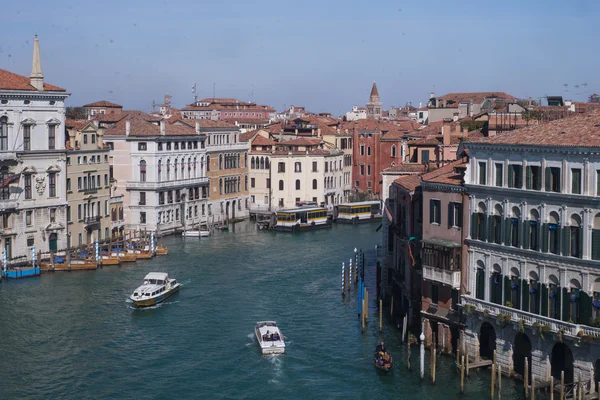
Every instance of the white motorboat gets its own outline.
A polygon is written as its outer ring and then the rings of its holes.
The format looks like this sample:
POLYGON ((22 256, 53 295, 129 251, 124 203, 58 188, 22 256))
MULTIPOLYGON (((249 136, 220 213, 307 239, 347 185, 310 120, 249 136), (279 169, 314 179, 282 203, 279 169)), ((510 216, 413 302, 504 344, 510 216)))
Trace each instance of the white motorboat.
POLYGON ((275 321, 262 321, 257 323, 255 329, 255 333, 263 355, 270 354, 281 354, 285 352, 285 345, 283 336, 275 321))
POLYGON ((197 230, 187 230, 182 233, 182 236, 187 237, 200 237, 201 235, 201 231, 197 230))
POLYGON ((152 272, 146 275, 142 285, 138 287, 130 297, 130 298, 137 307, 146 307, 155 305, 165 300, 175 293, 180 290, 180 284, 174 279, 169 279, 168 273, 152 272))

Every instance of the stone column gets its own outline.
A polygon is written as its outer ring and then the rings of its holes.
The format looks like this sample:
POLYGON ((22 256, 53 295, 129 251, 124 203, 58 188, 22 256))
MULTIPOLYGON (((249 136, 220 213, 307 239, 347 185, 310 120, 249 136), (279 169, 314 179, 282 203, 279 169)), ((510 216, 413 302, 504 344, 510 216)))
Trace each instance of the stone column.
POLYGON ((490 280, 492 273, 492 267, 490 264, 490 255, 488 254, 484 254, 485 262, 484 261, 485 271, 485 275, 484 296, 484 300, 486 301, 490 301, 490 280))

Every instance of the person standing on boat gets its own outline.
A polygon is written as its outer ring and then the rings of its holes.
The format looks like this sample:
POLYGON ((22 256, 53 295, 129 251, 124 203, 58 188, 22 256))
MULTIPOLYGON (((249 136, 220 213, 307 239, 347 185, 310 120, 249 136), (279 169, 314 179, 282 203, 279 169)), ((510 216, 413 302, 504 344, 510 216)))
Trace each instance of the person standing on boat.
POLYGON ((376 347, 376 352, 381 352, 386 353, 386 349, 385 344, 383 341, 376 347))

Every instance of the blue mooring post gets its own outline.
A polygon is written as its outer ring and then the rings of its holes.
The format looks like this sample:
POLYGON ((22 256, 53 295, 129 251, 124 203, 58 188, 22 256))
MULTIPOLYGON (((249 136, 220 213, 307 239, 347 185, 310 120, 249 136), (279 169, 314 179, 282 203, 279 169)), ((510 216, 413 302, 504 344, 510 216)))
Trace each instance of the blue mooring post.
POLYGON ((358 301, 358 315, 360 318, 360 316, 362 312, 362 297, 363 293, 362 288, 362 280, 359 276, 358 290, 359 288, 357 297, 358 301))

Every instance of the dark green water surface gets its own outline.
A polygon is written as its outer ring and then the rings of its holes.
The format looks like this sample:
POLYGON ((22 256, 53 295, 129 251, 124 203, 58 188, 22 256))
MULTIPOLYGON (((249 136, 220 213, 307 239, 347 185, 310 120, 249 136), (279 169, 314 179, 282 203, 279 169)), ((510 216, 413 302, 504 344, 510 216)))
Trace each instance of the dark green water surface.
MULTIPOLYGON (((108 267, 95 271, 47 274, 39 278, 0 282, 0 399, 284 399, 489 399, 489 371, 483 371, 468 378, 466 395, 459 395, 459 381, 450 358, 438 358, 437 385, 431 385, 428 369, 423 383, 418 377, 418 347, 412 347, 413 372, 408 372, 398 330, 385 319, 383 337, 397 362, 395 372, 385 376, 373 369, 372 354, 379 337, 374 282, 374 247, 382 241, 373 224, 359 226, 336 225, 330 230, 292 234, 257 231, 252 223, 243 222, 226 232, 219 232, 209 238, 164 238, 170 255, 119 267, 108 267), (371 303, 371 320, 366 332, 362 334, 357 316, 355 290, 346 301, 340 297, 340 265, 352 256, 354 246, 365 249, 370 266, 367 272, 371 303), (183 284, 180 292, 163 304, 151 309, 135 310, 126 299, 147 273, 153 271, 167 272, 183 284), (254 322, 265 319, 277 320, 287 340, 287 354, 276 356, 261 356, 253 332, 254 322)), ((518 383, 504 379, 502 399, 521 399, 518 383)))

